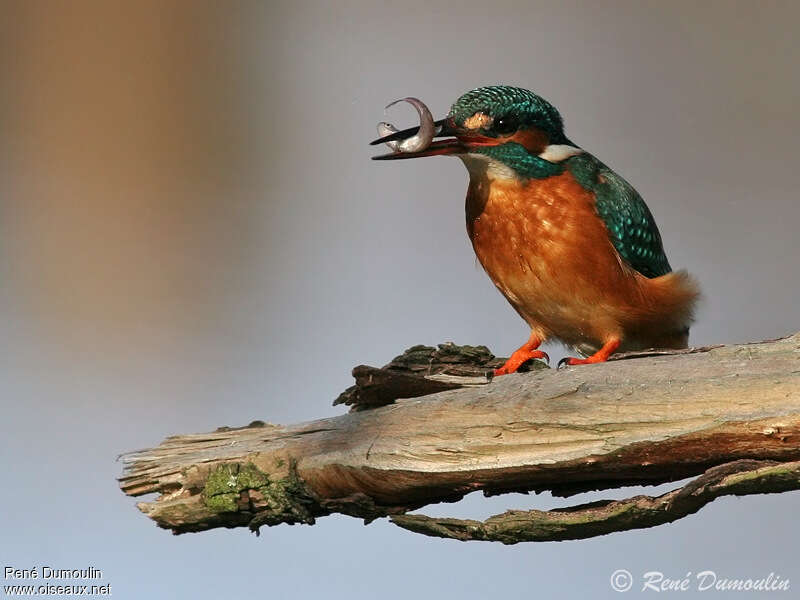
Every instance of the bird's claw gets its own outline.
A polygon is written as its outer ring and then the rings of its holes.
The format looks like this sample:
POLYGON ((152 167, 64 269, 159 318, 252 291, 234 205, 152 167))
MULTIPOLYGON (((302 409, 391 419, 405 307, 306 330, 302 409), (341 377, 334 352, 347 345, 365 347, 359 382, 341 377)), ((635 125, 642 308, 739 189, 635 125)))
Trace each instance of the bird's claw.
POLYGON ((565 369, 570 366, 571 366, 571 358, 569 357, 562 357, 564 358, 560 359, 557 365, 557 370, 559 370, 563 368, 565 369))
POLYGON ((549 355, 545 352, 542 351, 542 354, 544 359, 548 366, 550 365, 550 359, 549 355))
POLYGON ((519 372, 521 367, 526 364, 535 359, 544 359, 549 366, 550 359, 548 354, 540 350, 534 350, 529 352, 529 356, 517 364, 511 359, 501 367, 494 370, 491 376, 500 376, 519 372), (509 366, 509 362, 513 362, 511 366, 509 366))

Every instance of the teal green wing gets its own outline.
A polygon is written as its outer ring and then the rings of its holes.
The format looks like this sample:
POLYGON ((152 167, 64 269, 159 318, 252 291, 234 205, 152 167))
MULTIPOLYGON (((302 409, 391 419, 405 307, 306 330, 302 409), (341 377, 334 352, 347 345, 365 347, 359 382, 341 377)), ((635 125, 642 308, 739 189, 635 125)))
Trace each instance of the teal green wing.
POLYGON ((582 186, 595 194, 597 212, 605 223, 614 246, 622 259, 638 272, 650 279, 670 272, 671 268, 663 249, 662 240, 654 219, 643 199, 629 183, 589 153, 583 153, 570 158, 565 165, 582 186))

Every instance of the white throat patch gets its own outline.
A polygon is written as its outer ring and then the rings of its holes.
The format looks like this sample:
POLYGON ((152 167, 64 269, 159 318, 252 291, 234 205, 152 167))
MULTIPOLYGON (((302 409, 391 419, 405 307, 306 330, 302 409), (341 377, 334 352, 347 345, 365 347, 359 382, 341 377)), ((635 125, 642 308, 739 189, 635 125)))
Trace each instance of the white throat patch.
POLYGON ((515 171, 501 162, 481 153, 470 153, 458 155, 465 165, 471 175, 481 176, 485 176, 490 180, 504 179, 508 180, 517 178, 515 171))

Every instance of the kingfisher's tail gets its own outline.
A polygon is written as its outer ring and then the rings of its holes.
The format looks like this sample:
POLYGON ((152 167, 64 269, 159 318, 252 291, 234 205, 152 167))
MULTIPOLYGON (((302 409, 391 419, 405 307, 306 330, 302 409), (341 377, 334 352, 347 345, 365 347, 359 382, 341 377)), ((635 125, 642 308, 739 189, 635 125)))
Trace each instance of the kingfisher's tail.
POLYGON ((641 278, 641 303, 633 309, 624 328, 629 337, 628 341, 632 347, 676 348, 684 348, 688 346, 689 329, 694 320, 696 305, 701 296, 699 285, 694 278, 684 270, 672 272, 652 279, 641 278))
POLYGON ((683 269, 650 280, 652 284, 652 293, 661 309, 662 315, 667 321, 672 321, 687 329, 694 320, 696 306, 701 296, 700 288, 695 278, 683 269))

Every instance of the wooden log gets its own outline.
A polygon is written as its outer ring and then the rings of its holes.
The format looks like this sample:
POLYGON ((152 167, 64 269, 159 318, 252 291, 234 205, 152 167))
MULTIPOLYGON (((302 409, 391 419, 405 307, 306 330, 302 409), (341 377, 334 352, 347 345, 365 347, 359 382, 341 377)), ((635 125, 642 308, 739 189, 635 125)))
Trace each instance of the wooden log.
MULTIPOLYGON (((431 503, 456 500, 477 489, 487 494, 549 490, 564 497, 582 491, 671 481, 701 474, 714 467, 741 460, 770 461, 757 467, 800 461, 800 338, 799 334, 779 340, 713 348, 702 352, 661 355, 501 377, 484 386, 451 390, 337 417, 288 426, 256 422, 247 427, 171 437, 157 447, 128 454, 120 484, 126 495, 161 494, 155 501, 139 503, 139 508, 159 525, 177 533, 223 527, 274 525, 280 523, 313 523, 316 518, 336 512, 368 519, 401 514, 431 503)), ((597 536, 597 527, 572 528, 571 537, 597 536)), ((776 491, 766 484, 749 488, 745 492, 776 491)))

